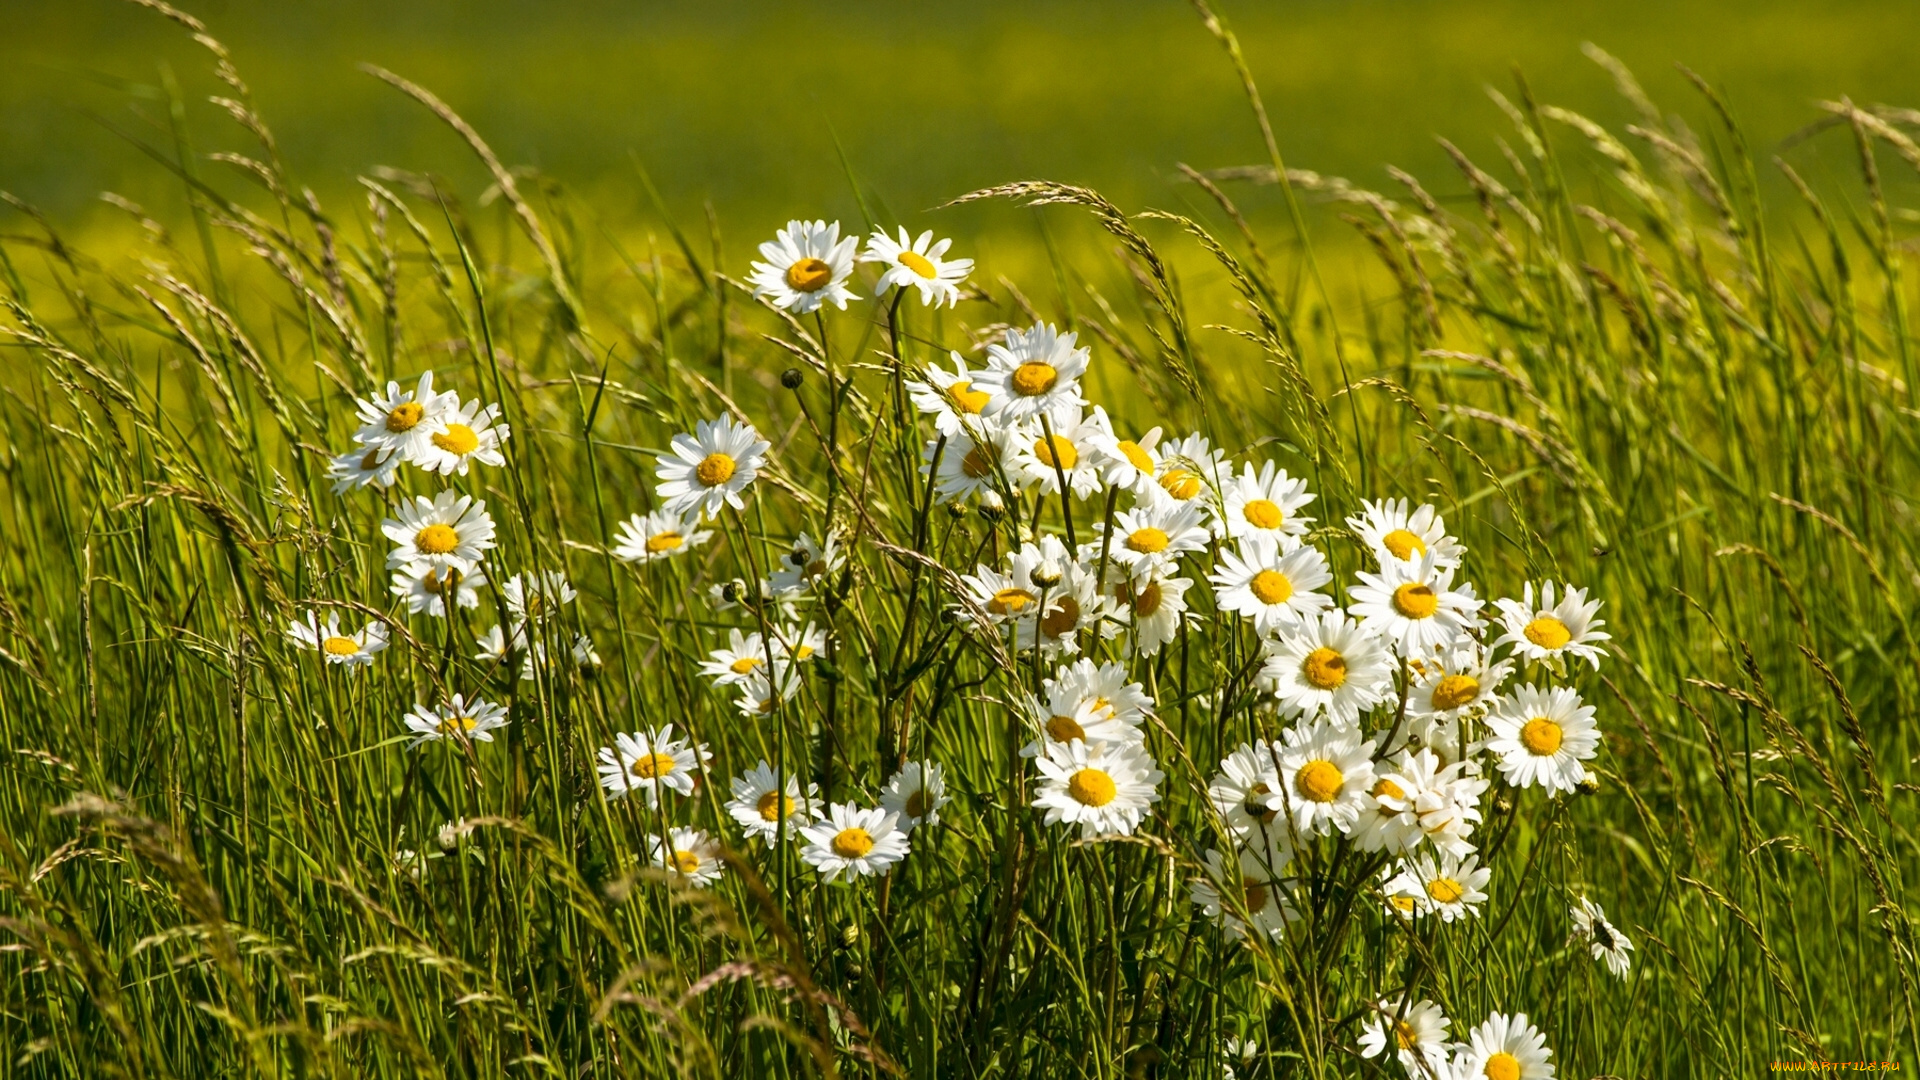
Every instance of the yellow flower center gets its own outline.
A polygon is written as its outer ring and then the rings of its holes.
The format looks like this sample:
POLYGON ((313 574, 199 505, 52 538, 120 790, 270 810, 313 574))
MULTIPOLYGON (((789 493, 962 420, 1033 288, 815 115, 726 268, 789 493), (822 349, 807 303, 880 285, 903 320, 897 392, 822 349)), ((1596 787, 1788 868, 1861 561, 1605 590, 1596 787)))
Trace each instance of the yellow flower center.
POLYGON ((1051 390, 1058 382, 1058 372, 1055 367, 1044 362, 1030 360, 1019 365, 1013 373, 1009 381, 1013 390, 1020 395, 1030 397, 1042 395, 1051 390))
POLYGON ((905 802, 904 808, 908 816, 916 818, 923 818, 931 812, 934 806, 934 796, 924 787, 915 791, 905 802))
POLYGON ((987 610, 994 615, 1018 614, 1028 606, 1036 602, 1037 598, 1032 592, 1018 588, 1005 588, 996 592, 986 605, 987 610))
POLYGON ((1111 803, 1117 796, 1117 786, 1109 774, 1099 769, 1083 768, 1073 774, 1067 785, 1070 796, 1083 805, 1097 808, 1111 803))
POLYGON ((359 645, 354 639, 344 636, 336 635, 325 638, 321 644, 321 648, 324 653, 334 656, 351 656, 356 654, 361 650, 359 645))
POLYGON ((1395 529, 1383 536, 1380 543, 1397 559, 1407 561, 1427 552, 1426 544, 1419 536, 1406 529, 1395 529))
POLYGON ((1270 530, 1279 528, 1284 523, 1284 512, 1278 504, 1266 499, 1251 499, 1244 504, 1242 513, 1245 520, 1257 529, 1270 530))
POLYGON ((796 291, 810 293, 815 292, 829 284, 832 278, 832 268, 820 258, 804 257, 790 264, 786 271, 785 278, 788 285, 796 291))
POLYGON ((1480 693, 1480 684, 1474 677, 1463 674, 1452 674, 1444 677, 1435 685, 1430 698, 1432 707, 1437 710, 1457 709, 1474 701, 1480 693))
POLYGON ((1161 477, 1159 482, 1164 490, 1176 500, 1184 501, 1192 499, 1200 492, 1202 485, 1201 479, 1193 473, 1185 469, 1173 468, 1161 477))
POLYGON ((802 661, 809 659, 814 654, 815 650, 809 645, 801 644, 793 648, 792 655, 795 659, 802 661))
POLYGON ((1123 583, 1120 588, 1122 599, 1129 603, 1136 618, 1148 618, 1156 614, 1163 601, 1163 590, 1159 581, 1151 581, 1135 593, 1129 584, 1123 583))
POLYGON ((681 850, 674 850, 672 858, 674 869, 682 875, 692 875, 701 869, 702 862, 701 857, 693 851, 681 850))
POLYGON ((429 555, 443 555, 454 551, 459 543, 459 537, 454 528, 445 524, 435 523, 422 528, 416 535, 415 546, 421 553, 429 555))
POLYGON ((1319 803, 1331 803, 1344 786, 1345 778, 1338 766, 1327 760, 1316 760, 1308 763, 1296 773, 1295 785, 1297 792, 1302 798, 1319 803))
POLYGON ((875 845, 874 839, 869 832, 862 828, 854 827, 839 831, 830 842, 831 850, 840 858, 853 859, 864 857, 872 851, 875 845))
POLYGON ((656 752, 639 756, 628 767, 633 776, 646 780, 653 780, 673 772, 677 765, 672 756, 656 752))
POLYGON ((1430 586, 1418 583, 1408 583, 1398 586, 1392 595, 1393 606, 1403 616, 1413 619, 1424 619, 1432 617, 1436 613, 1440 599, 1430 586))
POLYGON ((1484 1064, 1484 1074, 1487 1080, 1519 1080, 1521 1073, 1521 1067, 1517 1058, 1511 1054, 1503 1051, 1491 1055, 1484 1064))
POLYGON ((429 569, 423 577, 421 583, 423 590, 431 595, 441 595, 446 588, 454 583, 458 572, 449 570, 447 576, 443 579, 436 570, 429 569))
POLYGON ((979 480, 989 477, 993 471, 993 461, 979 445, 974 445, 961 460, 961 472, 970 479, 979 480))
POLYGON ((923 279, 932 280, 938 276, 938 270, 928 258, 916 252, 909 250, 904 250, 899 253, 897 261, 911 270, 923 279))
POLYGON ((439 732, 443 734, 451 734, 456 732, 467 733, 473 731, 477 725, 477 719, 467 716, 443 718, 438 725, 439 732))
POLYGON ((781 816, 790 815, 794 807, 793 800, 789 797, 782 797, 778 792, 768 791, 759 798, 756 804, 757 811, 764 821, 777 822, 781 816))
POLYGON ((1394 896, 1389 899, 1391 904, 1402 913, 1410 914, 1414 911, 1416 902, 1412 897, 1404 896, 1394 896))
POLYGON ((1417 1032, 1406 1020, 1398 1020, 1394 1024, 1396 1040, 1400 1048, 1404 1050, 1413 1048, 1418 1042, 1417 1032))
POLYGON ((1371 790, 1373 796, 1381 798, 1405 799, 1405 791, 1391 779, 1381 778, 1375 784, 1371 790))
POLYGON ((359 467, 364 471, 373 471, 381 462, 381 457, 378 449, 371 449, 361 459, 359 467))
POLYGON ((645 549, 648 554, 657 554, 678 549, 684 544, 684 537, 680 532, 666 531, 650 536, 645 543, 645 549))
POLYGON ((1050 638, 1059 638, 1069 635, 1077 629, 1081 613, 1077 600, 1071 596, 1064 596, 1058 599, 1058 606, 1040 619, 1040 628, 1050 638))
POLYGON ((1257 914, 1266 908, 1269 897, 1269 883, 1250 877, 1243 877, 1241 882, 1243 901, 1249 914, 1257 914))
POLYGON ((449 423, 444 431, 432 435, 431 440, 435 446, 449 453, 463 456, 472 452, 479 447, 479 438, 470 426, 458 423, 449 423))
POLYGON ((1055 713, 1046 721, 1045 730, 1049 739, 1058 742, 1066 743, 1076 740, 1086 740, 1086 731, 1073 717, 1055 713))
POLYGON ((1438 877, 1427 883, 1427 891, 1431 899, 1440 904, 1451 904, 1459 902, 1464 895, 1465 890, 1461 883, 1455 879, 1444 877, 1438 877))
POLYGON ((1166 532, 1156 527, 1147 526, 1133 531, 1126 539, 1125 544, 1133 552, 1144 554, 1153 554, 1162 552, 1169 546, 1170 538, 1166 532))
POLYGON ((1270 824, 1278 817, 1278 811, 1268 805, 1267 797, 1273 790, 1263 781, 1252 786, 1247 797, 1243 800, 1242 809, 1249 817, 1257 819, 1264 824, 1270 824))
POLYGON ((1318 690, 1329 691, 1342 687, 1347 677, 1347 664, 1343 655, 1333 649, 1324 646, 1315 649, 1307 655, 1302 666, 1302 676, 1309 685, 1318 690))
POLYGON ((1520 740, 1525 748, 1531 753, 1537 756, 1550 756, 1556 753, 1563 743, 1563 729, 1559 724, 1545 717, 1536 717, 1529 720, 1521 729, 1520 740))
POLYGON ((1534 619, 1523 629, 1524 636, 1534 645, 1547 650, 1559 650, 1571 641, 1572 635, 1566 624, 1557 617, 1546 615, 1534 619))
POLYGON ((1294 591, 1291 581, 1284 575, 1276 571, 1263 569, 1254 575, 1248 586, 1255 598, 1268 605, 1276 605, 1284 603, 1292 597, 1294 591))
POLYGON ((389 413, 386 420, 386 426, 389 431, 397 433, 407 431, 418 425, 424 416, 424 407, 416 402, 408 401, 395 406, 389 413))
POLYGON ((961 412, 972 415, 978 415, 991 397, 986 391, 973 391, 971 381, 960 380, 947 385, 945 392, 952 404, 961 412))
POLYGON ((1155 466, 1151 456, 1135 442, 1130 440, 1120 440, 1117 445, 1120 451, 1130 464, 1139 471, 1151 474, 1154 470, 1155 466))
POLYGON ((737 467, 734 458, 724 453, 717 452, 708 455, 696 465, 694 472, 697 479, 703 486, 712 487, 724 484, 734 476, 737 467))
POLYGON ((1036 440, 1033 448, 1036 457, 1044 467, 1051 469, 1057 466, 1064 470, 1071 470, 1077 465, 1078 453, 1072 442, 1059 435, 1054 435, 1036 440))
POLYGON ((729 664, 729 670, 733 673, 739 675, 747 675, 762 663, 761 659, 753 657, 742 657, 729 664))

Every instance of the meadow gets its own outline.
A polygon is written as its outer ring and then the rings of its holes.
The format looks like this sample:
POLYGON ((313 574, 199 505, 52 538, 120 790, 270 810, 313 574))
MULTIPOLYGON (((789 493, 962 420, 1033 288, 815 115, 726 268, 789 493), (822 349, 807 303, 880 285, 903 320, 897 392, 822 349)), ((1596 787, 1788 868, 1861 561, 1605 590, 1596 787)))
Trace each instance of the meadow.
POLYGON ((1917 1065, 1913 711, 1920 688, 1914 251, 1920 112, 1876 103, 1870 17, 1793 46, 1862 42, 1840 85, 1762 109, 1758 136, 1718 81, 1662 70, 1658 105, 1624 62, 1594 47, 1580 62, 1612 99, 1570 108, 1521 71, 1476 104, 1410 103, 1476 120, 1393 169, 1343 179, 1350 128, 1297 154, 1253 37, 1200 3, 1164 23, 1194 71, 1137 143, 1027 102, 1018 127, 1085 143, 1081 175, 1036 181, 1017 157, 982 157, 898 182, 873 130, 805 148, 804 169, 687 181, 738 157, 629 156, 570 188, 563 164, 522 169, 422 66, 370 71, 327 117, 337 140, 368 93, 469 157, 455 165, 401 137, 378 168, 312 179, 219 27, 153 2, 124 12, 181 81, 109 87, 135 104, 99 206, 9 198, 0 262, 0 1077, 143 1076, 1723 1077, 1823 1062, 1917 1065), (1205 129, 1200 157, 1155 132, 1205 129))

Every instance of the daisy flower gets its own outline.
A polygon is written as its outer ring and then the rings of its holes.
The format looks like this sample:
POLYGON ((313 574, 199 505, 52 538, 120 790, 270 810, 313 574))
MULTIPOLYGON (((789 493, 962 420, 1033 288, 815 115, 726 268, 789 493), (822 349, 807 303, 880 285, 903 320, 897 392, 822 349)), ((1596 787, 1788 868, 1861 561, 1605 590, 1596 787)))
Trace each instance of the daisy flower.
POLYGON ((1103 539, 1110 562, 1124 569, 1135 578, 1170 569, 1183 553, 1205 550, 1211 534, 1204 524, 1200 504, 1161 499, 1152 499, 1115 514, 1111 539, 1103 539))
POLYGON ((1257 634, 1272 635, 1312 618, 1333 604, 1332 598, 1317 590, 1332 580, 1321 552, 1303 544, 1286 551, 1279 535, 1256 534, 1243 537, 1236 551, 1223 551, 1210 578, 1214 584, 1218 609, 1243 615, 1253 622, 1257 634))
POLYGON ((949 800, 945 792, 943 769, 937 762, 910 761, 889 779, 880 796, 880 808, 896 817, 900 827, 909 831, 923 825, 936 825, 940 823, 939 811, 949 800))
POLYGON ((926 231, 911 240, 905 227, 900 227, 897 242, 882 231, 875 231, 868 239, 861 261, 881 263, 884 267, 876 292, 882 292, 891 287, 919 289, 922 304, 926 306, 956 305, 959 298, 959 286, 971 272, 974 264, 971 259, 943 259, 952 239, 934 241, 932 231, 926 231))
POLYGON ((926 369, 922 378, 909 380, 907 384, 911 399, 920 413, 933 416, 936 431, 943 436, 951 437, 963 434, 970 425, 977 426, 982 412, 990 397, 988 393, 973 386, 976 375, 959 352, 951 350, 950 358, 955 368, 950 372, 935 365, 926 369))
POLYGON ((719 857, 720 845, 704 831, 689 828, 675 827, 668 830, 667 836, 654 838, 650 859, 652 866, 666 870, 677 882, 697 888, 705 888, 717 881, 725 869, 719 857))
POLYGON ((477 398, 460 407, 455 394, 425 444, 411 460, 423 470, 445 475, 456 473, 467 476, 470 461, 496 467, 507 463, 500 446, 512 434, 509 425, 495 422, 500 410, 496 404, 482 408, 477 398))
POLYGON ((1237 941, 1255 931, 1269 938, 1278 938, 1299 914, 1291 902, 1290 881, 1283 876, 1292 856, 1283 848, 1270 850, 1256 844, 1228 857, 1217 850, 1207 851, 1204 875, 1189 881, 1189 899, 1232 940, 1237 941))
POLYGON ((1537 605, 1534 585, 1530 582, 1525 585, 1522 600, 1500 599, 1495 602, 1499 612, 1498 621, 1504 634, 1494 645, 1513 644, 1513 655, 1524 660, 1563 665, 1567 657, 1587 660, 1596 670, 1605 651, 1595 643, 1611 639, 1610 635, 1598 629, 1606 623, 1595 617, 1602 601, 1586 602, 1586 590, 1561 584, 1557 603, 1555 583, 1547 582, 1540 586, 1537 605))
POLYGON ((464 573, 457 569, 439 570, 427 567, 417 571, 403 568, 392 575, 390 589, 392 594, 405 600, 410 613, 444 618, 453 607, 478 608, 480 591, 488 582, 484 569, 476 568, 464 573))
POLYGON ((1117 721, 1138 728, 1152 713, 1154 702, 1141 683, 1129 681, 1126 666, 1118 662, 1096 663, 1093 659, 1084 659, 1059 667, 1053 676, 1045 679, 1042 685, 1052 705, 1091 703, 1110 712, 1117 721))
POLYGON ((923 474, 936 467, 935 492, 942 500, 949 500, 972 496, 986 498, 996 496, 1001 485, 1014 483, 1021 475, 1015 449, 1018 433, 1010 429, 984 426, 971 433, 963 432, 949 436, 944 446, 937 441, 929 441, 923 454, 923 474))
POLYGON ((846 556, 837 536, 831 531, 824 533, 824 543, 814 542, 809 533, 801 531, 791 549, 779 558, 779 569, 772 571, 770 583, 775 596, 789 598, 810 589, 818 589, 829 581, 833 574, 844 566, 846 556))
POLYGON ((785 776, 783 785, 775 769, 763 759, 753 768, 731 781, 732 798, 724 805, 728 814, 742 826, 749 838, 762 837, 771 846, 779 837, 782 816, 786 818, 788 836, 797 836, 799 828, 812 822, 818 805, 818 790, 816 784, 808 783, 803 794, 798 776, 790 772, 785 776))
POLYGON ((744 509, 741 493, 753 482, 770 446, 751 425, 737 421, 729 414, 715 420, 698 422, 693 435, 682 433, 673 437, 669 453, 657 458, 658 495, 664 500, 664 511, 685 515, 697 512, 716 517, 725 506, 744 509))
POLYGON ((590 636, 582 634, 576 636, 569 653, 575 665, 590 675, 598 671, 603 665, 603 661, 590 636))
POLYGON ((1592 706, 1584 705, 1577 691, 1556 686, 1543 691, 1530 685, 1521 687, 1484 720, 1490 733, 1482 745, 1499 758, 1498 770, 1513 787, 1542 786, 1550 795, 1573 791, 1588 773, 1581 762, 1595 757, 1600 739, 1592 706))
POLYGON ((536 664, 544 663, 546 655, 545 643, 533 642, 530 647, 523 627, 516 626, 510 636, 497 624, 475 638, 478 649, 474 659, 487 663, 504 664, 512 653, 522 653, 522 660, 518 678, 528 682, 534 678, 536 664))
POLYGON ((1156 426, 1138 439, 1124 439, 1115 434, 1111 422, 1101 407, 1095 406, 1094 413, 1101 421, 1101 431, 1092 441, 1093 456, 1103 484, 1141 496, 1152 487, 1159 464, 1155 449, 1163 432, 1156 426))
POLYGON ((1205 502, 1201 495, 1218 489, 1232 474, 1225 454, 1213 448, 1207 438, 1196 433, 1160 448, 1159 467, 1156 477, 1159 493, 1176 502, 1205 502))
POLYGON ((1352 728, 1323 718, 1309 724, 1286 729, 1279 755, 1283 812, 1287 812, 1300 834, 1348 833, 1370 799, 1375 778, 1371 758, 1375 745, 1352 728))
POLYGON ((1477 867, 1477 856, 1470 854, 1460 858, 1444 853, 1436 860, 1433 855, 1424 853, 1400 864, 1400 872, 1386 885, 1389 896, 1413 897, 1415 912, 1424 915, 1436 915, 1449 924, 1457 918, 1478 917, 1479 907, 1489 898, 1483 889, 1492 876, 1489 868, 1477 867))
POLYGON ((1413 850, 1423 838, 1418 817, 1413 808, 1413 797, 1419 790, 1400 774, 1407 769, 1404 752, 1394 764, 1377 763, 1375 780, 1350 832, 1360 850, 1371 852, 1405 853, 1413 850))
POLYGON ((357 400, 360 427, 353 438, 364 447, 398 461, 419 462, 431 449, 431 436, 440 430, 442 418, 459 404, 456 392, 436 393, 433 388, 433 372, 424 372, 413 390, 402 390, 398 382, 389 382, 385 394, 357 400))
POLYGON ((1243 743, 1221 761, 1219 771, 1209 780, 1208 797, 1230 832, 1238 838, 1257 832, 1272 842, 1272 837, 1286 836, 1285 824, 1275 825, 1284 806, 1276 746, 1264 740, 1257 740, 1251 744, 1243 743))
POLYGON ((1436 567, 1430 554, 1410 563, 1386 562, 1379 573, 1358 572, 1361 585, 1350 588, 1350 611, 1371 631, 1393 644, 1404 657, 1425 656, 1458 645, 1478 623, 1477 613, 1482 604, 1469 583, 1453 588, 1453 569, 1436 567))
POLYGON ((794 625, 778 626, 774 628, 772 646, 776 660, 802 662, 812 660, 827 648, 827 633, 809 621, 804 626, 794 625))
POLYGON ((1466 1041, 1456 1045, 1451 1071, 1456 1080, 1551 1080, 1555 1073, 1543 1035, 1531 1024, 1525 1014, 1506 1015, 1493 1012, 1486 1021, 1472 1029, 1466 1041))
POLYGON ((734 628, 729 630, 729 645, 710 651, 709 659, 700 663, 700 674, 713 678, 716 686, 724 687, 744 682, 766 663, 768 651, 759 632, 743 634, 741 630, 734 628))
POLYGON ((1423 999, 1417 1001, 1381 999, 1375 1007, 1375 1011, 1362 1026, 1359 1047, 1363 1058, 1381 1057, 1391 1046, 1406 1073, 1412 1078, 1441 1077, 1447 1075, 1450 1044, 1447 1039, 1450 1022, 1441 1009, 1429 1000, 1423 999))
POLYGON ((1244 464, 1239 475, 1225 480, 1221 492, 1222 527, 1226 536, 1236 538, 1253 536, 1298 537, 1304 535, 1313 519, 1299 514, 1298 510, 1317 497, 1307 490, 1305 481, 1292 477, 1269 460, 1257 469, 1250 463, 1244 464))
POLYGON ((368 486, 390 487, 395 481, 402 458, 398 453, 361 446, 334 457, 329 462, 327 478, 334 481, 332 492, 337 495, 353 489, 368 486))
POLYGON ((431 499, 421 496, 401 500, 396 508, 397 518, 382 519, 382 532, 397 545, 387 558, 387 569, 406 568, 423 572, 427 569, 473 571, 494 544, 495 525, 482 501, 446 489, 431 499))
POLYGON ((1411 719, 1433 723, 1450 723, 1463 719, 1479 719, 1497 703, 1499 688, 1513 670, 1509 661, 1493 662, 1489 653, 1477 643, 1470 641, 1433 657, 1415 659, 1408 664, 1411 683, 1407 703, 1407 714, 1411 719))
POLYGON ((824 881, 830 883, 843 874, 854 876, 884 875, 909 852, 909 835, 900 828, 896 814, 880 808, 862 808, 847 804, 833 804, 820 822, 800 828, 803 845, 800 852, 802 860, 820 872, 824 881))
POLYGON ((829 303, 844 311, 849 300, 858 299, 846 285, 854 265, 858 237, 851 236, 841 239, 839 222, 793 220, 776 233, 776 239, 758 246, 765 262, 753 261, 750 276, 756 298, 766 297, 774 306, 797 314, 808 314, 829 303))
POLYGON ((1101 490, 1101 477, 1093 447, 1105 414, 1083 415, 1078 407, 1063 410, 1047 418, 1045 425, 1036 421, 1022 425, 1014 445, 1014 457, 1020 481, 1037 485, 1049 494, 1059 494, 1062 475, 1074 496, 1085 499, 1101 490))
POLYGON ((1145 737, 1140 728, 1121 719, 1112 708, 1101 704, 1098 700, 1057 693, 1045 701, 1029 699, 1025 710, 1039 730, 1041 738, 1022 747, 1019 753, 1026 758, 1038 757, 1048 744, 1063 744, 1078 741, 1090 743, 1139 744, 1145 737))
POLYGON ((1416 841, 1423 837, 1432 842, 1438 851, 1462 858, 1472 852, 1473 846, 1468 839, 1483 816, 1478 804, 1490 784, 1478 773, 1478 765, 1471 761, 1458 761, 1447 765, 1430 749, 1402 753, 1393 772, 1387 774, 1383 779, 1403 791, 1402 801, 1413 817, 1416 841))
POLYGON ((1008 328, 1004 343, 988 346, 988 366, 975 377, 974 388, 990 394, 982 414, 1003 423, 1014 423, 1085 406, 1078 383, 1088 367, 1089 350, 1075 348, 1076 334, 1058 332, 1052 325, 1042 323, 1024 331, 1008 328))
POLYGON ((738 683, 740 695, 735 701, 735 708, 746 717, 770 716, 781 704, 797 695, 802 685, 798 664, 785 658, 776 656, 770 675, 765 667, 758 667, 738 683))
POLYGON ((1587 945, 1594 960, 1602 962, 1613 975, 1624 979, 1628 975, 1631 961, 1629 954, 1634 947, 1631 941, 1608 921, 1600 905, 1583 896, 1570 909, 1569 914, 1573 924, 1572 938, 1575 942, 1587 945))
POLYGON ((344 632, 340 627, 338 613, 329 613, 324 625, 320 622, 318 613, 309 611, 304 620, 296 619, 289 624, 288 635, 300 648, 318 651, 327 665, 343 665, 350 671, 371 664, 376 654, 388 647, 389 629, 383 622, 370 622, 357 633, 344 632))
POLYGON ((1383 642, 1339 611, 1329 610, 1307 620, 1269 646, 1269 655, 1260 673, 1270 684, 1287 714, 1310 717, 1321 712, 1341 725, 1357 725, 1359 715, 1386 700, 1393 690, 1393 662, 1383 642))
POLYGON ((644 792, 649 807, 658 807, 662 789, 669 789, 683 796, 692 795, 700 771, 711 755, 705 744, 693 745, 689 740, 673 738, 673 725, 669 723, 654 731, 616 734, 615 746, 600 748, 598 771, 610 798, 621 797, 635 791, 644 792))
POLYGON ((563 574, 557 571, 538 571, 513 575, 503 586, 503 597, 515 627, 521 626, 529 622, 540 623, 558 615, 563 607, 573 601, 577 595, 563 574))
POLYGON ((667 559, 704 544, 711 539, 712 532, 699 528, 700 518, 661 510, 643 515, 635 514, 622 524, 615 538, 614 555, 622 561, 643 564, 667 559))
POLYGON ((448 739, 493 742, 493 731, 506 726, 508 722, 508 709, 476 697, 470 704, 461 694, 455 694, 446 702, 431 709, 417 704, 404 720, 406 727, 417 736, 409 745, 416 748, 423 743, 448 739))
POLYGON ((1154 574, 1139 580, 1121 572, 1113 586, 1113 597, 1122 618, 1126 620, 1132 632, 1129 643, 1129 654, 1152 657, 1175 638, 1189 610, 1184 596, 1193 583, 1191 579, 1154 574))
POLYGON ((1143 749, 1133 744, 1072 742, 1048 744, 1035 764, 1042 777, 1032 805, 1046 811, 1044 823, 1079 825, 1084 837, 1106 834, 1130 834, 1144 816, 1148 807, 1161 797, 1155 787, 1165 776, 1143 749))
POLYGON ((1434 565, 1441 568, 1458 567, 1466 551, 1456 539, 1446 534, 1444 523, 1431 504, 1423 504, 1409 512, 1407 499, 1387 499, 1377 502, 1363 501, 1363 513, 1347 518, 1347 524, 1375 554, 1383 569, 1395 563, 1412 563, 1429 556, 1434 565))

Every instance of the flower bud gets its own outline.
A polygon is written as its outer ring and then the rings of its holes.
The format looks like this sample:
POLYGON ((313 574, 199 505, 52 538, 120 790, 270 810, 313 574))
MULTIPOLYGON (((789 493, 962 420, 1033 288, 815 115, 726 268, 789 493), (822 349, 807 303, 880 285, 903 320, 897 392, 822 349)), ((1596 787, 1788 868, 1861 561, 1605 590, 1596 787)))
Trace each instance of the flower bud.
POLYGON ((804 377, 803 372, 797 368, 787 368, 780 376, 781 385, 788 390, 797 390, 801 387, 804 377))

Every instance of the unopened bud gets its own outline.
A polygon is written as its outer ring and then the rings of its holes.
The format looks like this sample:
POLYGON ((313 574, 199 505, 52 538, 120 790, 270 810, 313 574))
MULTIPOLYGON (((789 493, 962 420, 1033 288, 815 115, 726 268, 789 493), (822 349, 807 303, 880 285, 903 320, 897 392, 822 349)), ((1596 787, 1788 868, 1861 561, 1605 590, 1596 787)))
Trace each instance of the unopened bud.
POLYGON ((956 520, 964 519, 967 516, 969 509, 964 502, 956 500, 947 504, 946 509, 950 517, 956 520))
POLYGON ((1059 583, 1063 575, 1063 571, 1057 562, 1049 559, 1041 563, 1030 572, 1030 578, 1032 583, 1044 589, 1053 587, 1059 583))
POLYGON ((782 386, 789 390, 796 390, 800 388, 804 379, 804 373, 799 368, 788 368, 781 374, 780 379, 782 386))

